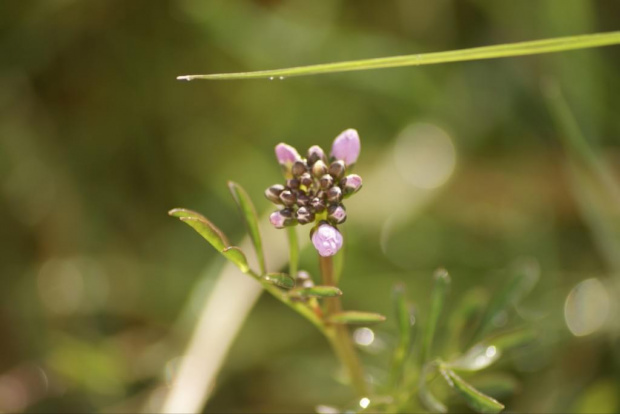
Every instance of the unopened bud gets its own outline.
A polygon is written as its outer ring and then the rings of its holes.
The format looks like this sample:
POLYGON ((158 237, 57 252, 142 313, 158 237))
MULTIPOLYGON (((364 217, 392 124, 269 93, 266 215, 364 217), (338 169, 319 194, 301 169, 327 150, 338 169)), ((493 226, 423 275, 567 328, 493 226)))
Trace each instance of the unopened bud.
POLYGON ((295 196, 292 192, 288 190, 285 190, 281 192, 279 197, 282 203, 289 207, 294 205, 296 201, 296 197, 295 196))
POLYGON ((269 219, 271 223, 275 227, 279 229, 296 224, 293 214, 292 210, 288 209, 282 209, 282 210, 274 212, 271 214, 269 219))
POLYGON ((318 161, 321 160, 326 160, 324 152, 321 147, 315 145, 311 147, 310 147, 308 151, 308 164, 312 166, 313 165, 318 161))
POLYGON ((342 160, 338 160, 336 161, 335 161, 329 166, 328 171, 329 173, 334 179, 339 180, 344 176, 345 168, 345 164, 342 160))
POLYGON ((319 184, 321 189, 326 190, 330 188, 333 184, 334 180, 332 176, 328 174, 324 174, 320 179, 319 184))
POLYGON ((361 146, 359 137, 357 131, 353 129, 348 129, 344 131, 334 140, 332 148, 331 154, 335 159, 344 161, 347 166, 355 163, 359 155, 361 146))
POLYGON ((308 170, 308 169, 306 165, 303 161, 299 160, 293 163, 292 168, 292 173, 295 177, 299 177, 300 176, 308 170))
POLYGON ((327 174, 327 169, 328 171, 326 164, 322 160, 318 160, 314 164, 312 168, 312 174, 317 178, 319 178, 326 174, 327 174))
POLYGON ((270 187, 265 190, 265 197, 270 201, 277 204, 282 204, 282 202, 279 197, 282 192, 283 190, 284 192, 284 186, 277 184, 270 187))
POLYGON ((359 175, 355 174, 350 174, 341 180, 340 185, 343 190, 344 196, 348 196, 353 194, 360 190, 362 186, 362 179, 359 175))
POLYGON ((334 186, 327 190, 327 201, 331 203, 339 203, 342 199, 342 191, 340 187, 334 186))
POLYGON ((288 187, 290 189, 298 189, 300 185, 300 181, 298 179, 292 178, 293 179, 288 179, 286 182, 286 187, 288 187))
POLYGON ((304 194, 299 194, 297 197, 297 204, 300 206, 306 206, 310 205, 310 201, 311 201, 310 197, 304 194))
POLYGON ((312 176, 308 173, 303 173, 300 177, 300 182, 304 187, 308 188, 313 184, 313 180, 312 176))
POLYGON ((325 203, 320 199, 320 198, 316 197, 310 201, 310 206, 314 209, 316 213, 320 213, 324 211, 326 207, 325 203))
POLYGON ((345 222, 347 217, 345 207, 341 204, 333 204, 328 207, 328 220, 334 224, 340 224, 345 222))
POLYGON ((315 217, 314 213, 310 212, 308 208, 304 207, 300 207, 297 211, 297 219, 300 224, 306 224, 314 221, 315 217))

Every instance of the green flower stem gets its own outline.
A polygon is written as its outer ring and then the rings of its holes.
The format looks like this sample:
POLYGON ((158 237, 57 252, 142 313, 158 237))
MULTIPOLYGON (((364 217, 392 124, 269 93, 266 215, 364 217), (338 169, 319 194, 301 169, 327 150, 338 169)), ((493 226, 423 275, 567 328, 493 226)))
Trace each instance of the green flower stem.
POLYGON ((180 80, 206 79, 211 80, 264 78, 279 79, 286 77, 311 75, 351 71, 409 66, 417 66, 443 63, 540 54, 620 44, 620 31, 612 32, 573 36, 505 44, 441 52, 388 57, 339 62, 281 69, 234 73, 199 75, 187 75, 176 77, 180 80))
POLYGON ((289 244, 289 274, 291 278, 296 279, 298 270, 299 250, 299 245, 297 233, 295 225, 287 228, 287 232, 289 244))
MULTIPOLYGON (((356 391, 361 398, 369 395, 367 385, 364 376, 364 372, 350 337, 348 329, 346 325, 327 325, 324 332, 341 362, 347 369, 352 383, 356 391)), ((332 257, 327 257, 319 256, 320 260, 320 267, 322 278, 322 283, 327 286, 336 286, 334 278, 334 267, 332 257)), ((341 312, 342 308, 339 296, 325 299, 327 311, 326 316, 341 312)))

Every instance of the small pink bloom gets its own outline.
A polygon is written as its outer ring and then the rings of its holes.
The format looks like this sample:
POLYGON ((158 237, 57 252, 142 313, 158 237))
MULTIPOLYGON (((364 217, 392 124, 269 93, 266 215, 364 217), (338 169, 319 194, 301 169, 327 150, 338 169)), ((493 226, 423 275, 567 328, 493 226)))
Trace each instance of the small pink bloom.
POLYGON ((335 254, 339 251, 343 244, 343 238, 339 231, 334 227, 328 224, 321 224, 312 236, 312 243, 320 255, 324 257, 336 255, 335 254))
POLYGON ((280 229, 285 227, 286 217, 283 216, 280 212, 281 211, 275 211, 277 212, 273 212, 270 216, 269 219, 272 225, 277 228, 280 229))
POLYGON ((359 137, 357 131, 353 129, 348 129, 343 132, 334 140, 331 154, 335 159, 344 161, 347 166, 355 163, 360 153, 361 146, 359 137))
POLYGON ((282 165, 292 165, 296 161, 301 159, 301 157, 295 148, 289 145, 284 143, 279 143, 275 148, 275 153, 279 163, 282 165))

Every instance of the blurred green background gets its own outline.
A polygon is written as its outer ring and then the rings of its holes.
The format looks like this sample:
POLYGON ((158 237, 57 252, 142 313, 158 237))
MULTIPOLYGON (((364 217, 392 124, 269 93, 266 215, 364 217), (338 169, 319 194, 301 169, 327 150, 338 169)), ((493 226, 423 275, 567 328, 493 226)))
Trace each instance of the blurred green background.
MULTIPOLYGON (((267 186, 281 181, 272 148, 282 140, 303 150, 315 143, 329 149, 332 139, 345 128, 357 128, 363 143, 358 169, 367 182, 361 194, 348 202, 350 221, 346 224, 347 260, 342 287, 346 306, 390 314, 391 285, 402 280, 422 312, 426 307, 432 271, 443 265, 452 274, 454 301, 475 285, 491 291, 501 283, 502 270, 524 257, 540 266, 540 281, 519 312, 523 319, 546 326, 545 339, 536 350, 502 363, 521 385, 503 400, 509 410, 532 412, 617 412, 620 408, 620 345, 616 307, 619 264, 620 204, 578 167, 579 157, 563 146, 565 132, 550 113, 540 84, 551 81, 560 87, 584 136, 599 156, 593 164, 612 166, 605 174, 613 187, 619 178, 620 47, 538 56, 264 81, 176 82, 177 75, 255 70, 373 57, 447 50, 536 39, 617 30, 620 26, 620 1, 484 1, 462 0, 408 1, 163 0, 17 1, 0 2, 0 412, 122 412, 157 409, 175 371, 201 306, 200 299, 215 279, 224 259, 185 226, 165 214, 172 206, 200 210, 237 242, 246 231, 225 185, 228 178, 244 185, 263 214, 272 208, 261 194, 267 186), (585 278, 597 281, 573 305, 565 298, 585 278), (572 305, 579 316, 594 308, 582 331, 569 330, 572 305)), ((317 404, 346 402, 352 395, 332 377, 338 365, 323 338, 313 327, 269 297, 263 297, 247 320, 224 365, 206 412, 309 412, 317 404)), ((377 350, 391 345, 390 321, 378 329, 377 350)), ((370 373, 381 379, 382 356, 369 354, 370 373)), ((316 271, 315 257, 307 250, 302 257, 303 267, 316 271)))

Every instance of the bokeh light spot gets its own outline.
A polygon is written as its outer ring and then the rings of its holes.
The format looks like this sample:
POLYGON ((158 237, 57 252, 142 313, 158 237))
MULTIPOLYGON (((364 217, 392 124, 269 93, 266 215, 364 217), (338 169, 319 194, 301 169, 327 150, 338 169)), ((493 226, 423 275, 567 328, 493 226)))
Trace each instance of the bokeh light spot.
POLYGON ((578 283, 571 291, 565 300, 564 313, 566 325, 573 335, 578 336, 584 336, 592 334, 602 327, 609 313, 610 307, 610 300, 609 295, 603 284, 598 279, 592 278, 578 283))
POLYGON ((456 151, 451 138, 443 129, 431 124, 418 123, 408 126, 397 138, 394 148, 394 157, 396 168, 406 182, 415 187, 425 189, 434 189, 444 184, 453 173, 456 163, 456 151))

